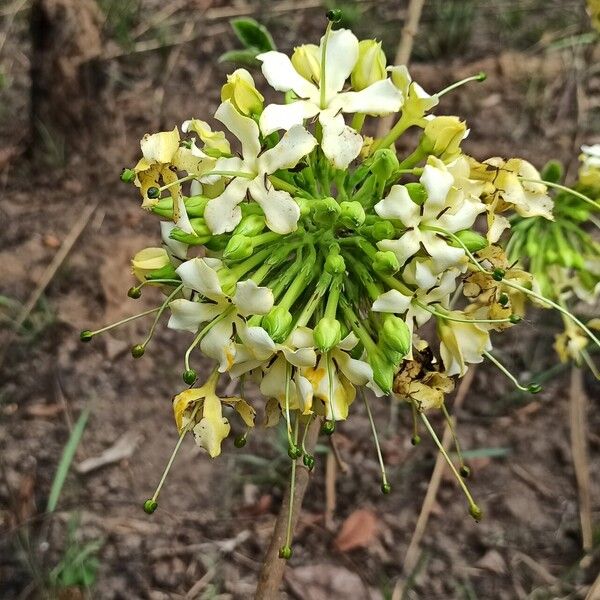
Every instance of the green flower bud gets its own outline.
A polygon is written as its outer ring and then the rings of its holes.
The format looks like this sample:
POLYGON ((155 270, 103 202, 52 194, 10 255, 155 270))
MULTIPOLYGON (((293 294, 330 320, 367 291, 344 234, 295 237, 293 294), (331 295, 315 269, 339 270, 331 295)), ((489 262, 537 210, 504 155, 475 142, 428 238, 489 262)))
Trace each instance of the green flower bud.
POLYGON ((120 178, 122 182, 127 183, 133 183, 136 177, 136 173, 133 169, 125 168, 124 168, 121 173, 120 178))
POLYGON ((131 349, 131 355, 136 359, 140 358, 144 355, 145 349, 144 345, 140 344, 136 344, 138 345, 134 345, 131 349))
POLYGON ((230 239, 225 248, 223 254, 223 258, 231 260, 241 260, 250 257, 253 253, 254 248, 253 243, 253 239, 241 234, 234 234, 230 239))
POLYGON ((157 269, 146 274, 146 280, 161 279, 177 279, 178 277, 173 264, 169 263, 162 268, 161 269, 157 269))
POLYGON ((262 326, 267 332, 274 342, 281 343, 287 338, 293 321, 293 317, 289 311, 281 307, 275 306, 269 313, 263 317, 261 324, 262 326))
POLYGON ((394 252, 390 251, 377 251, 373 261, 373 269, 380 274, 388 275, 392 275, 400 269, 400 264, 394 252))
POLYGON ((386 57, 381 48, 381 43, 371 39, 359 41, 359 51, 358 60, 351 74, 351 82, 354 90, 359 91, 364 89, 374 83, 387 77, 386 64, 386 57))
POLYGON ((184 372, 182 376, 183 380, 186 384, 191 385, 195 382, 197 378, 197 374, 195 370, 193 369, 189 369, 184 372))
POLYGON ((324 267, 326 272, 333 275, 341 274, 345 272, 346 267, 344 259, 341 255, 337 254, 329 254, 326 259, 324 267))
POLYGON ((389 394, 392 390, 395 371, 395 366, 382 351, 378 351, 367 358, 373 370, 373 378, 375 382, 385 394, 389 394))
POLYGON ((160 191, 158 187, 153 186, 153 187, 148 188, 147 193, 148 198, 153 199, 157 199, 160 195, 160 191))
POLYGON ((314 330, 314 341, 317 348, 323 352, 327 352, 336 346, 341 341, 341 324, 337 319, 328 317, 323 317, 318 322, 314 330))
POLYGON ((153 514, 156 510, 158 506, 158 503, 153 499, 149 499, 144 502, 143 509, 147 514, 153 514))
POLYGON ((88 342, 92 340, 94 334, 89 330, 84 330, 80 332, 80 340, 83 342, 88 342))
POLYGON ((451 160, 457 157, 461 153, 460 144, 466 136, 467 132, 466 123, 455 116, 439 116, 427 121, 420 143, 420 147, 428 154, 432 154, 445 160, 451 160))
POLYGON ((391 484, 390 484, 387 482, 381 484, 381 489, 382 493, 386 495, 391 493, 391 484))
POLYGON ((296 71, 302 75, 306 79, 316 84, 320 83, 321 65, 320 66, 321 53, 320 48, 314 44, 306 44, 295 48, 291 58, 291 61, 296 71))
POLYGON ((314 202, 308 199, 299 197, 294 199, 298 205, 300 210, 300 214, 301 218, 306 217, 311 213, 314 202))
POLYGON ((233 232, 234 235, 238 234, 252 237, 261 233, 265 227, 265 218, 263 215, 255 214, 244 216, 233 232))
MULTIPOLYGON (((476 252, 485 248, 490 244, 485 237, 474 231, 465 229, 456 233, 455 235, 470 252, 476 252)), ((462 247, 459 243, 452 239, 449 244, 455 247, 462 247)))
POLYGON ((412 201, 421 206, 423 205, 427 198, 427 192, 425 188, 422 184, 415 182, 412 182, 405 184, 407 190, 412 201))
POLYGON ((289 560, 292 556, 293 552, 291 547, 287 546, 282 546, 279 550, 278 554, 280 559, 289 560))
POLYGON ((375 241, 380 241, 386 239, 393 239, 395 234, 395 229, 393 225, 390 221, 384 220, 380 220, 373 225, 371 231, 371 235, 375 241))
POLYGON ((406 356, 410 350, 412 342, 411 333, 409 328, 405 321, 399 317, 392 315, 388 315, 385 319, 383 326, 380 332, 380 339, 383 344, 401 355, 406 356))
POLYGON ((169 232, 169 237, 174 240, 190 245, 195 246, 202 245, 206 244, 208 248, 208 242, 212 239, 212 235, 200 236, 186 232, 181 229, 176 227, 169 232))
POLYGON ((357 201, 344 201, 340 203, 340 221, 345 227, 352 228, 360 227, 364 222, 366 217, 364 207, 357 201))
POLYGON ((376 151, 373 155, 373 160, 370 169, 373 174, 382 181, 387 181, 399 167, 399 162, 395 152, 388 148, 384 148, 376 151))
POLYGON ((336 221, 339 216, 341 211, 340 206, 334 198, 329 197, 315 201, 312 205, 313 215, 315 223, 326 226, 330 226, 336 221))
POLYGON ((237 69, 232 74, 227 76, 227 83, 222 86, 221 93, 221 101, 229 100, 240 113, 246 116, 261 113, 263 109, 264 98, 256 88, 251 74, 245 69, 237 69))

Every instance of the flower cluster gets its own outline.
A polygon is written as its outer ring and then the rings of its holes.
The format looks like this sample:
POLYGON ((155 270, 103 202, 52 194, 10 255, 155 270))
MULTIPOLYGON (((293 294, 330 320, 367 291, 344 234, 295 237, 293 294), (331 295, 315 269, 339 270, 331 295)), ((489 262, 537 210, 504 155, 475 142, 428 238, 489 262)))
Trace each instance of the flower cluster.
MULTIPOLYGON (((528 296, 544 304, 531 274, 511 264, 500 244, 518 227, 553 220, 553 201, 538 171, 526 160, 493 158, 479 162, 460 149, 469 131, 459 117, 431 115, 443 95, 463 83, 485 79, 480 74, 432 95, 412 80, 405 66, 388 66, 379 42, 357 39, 350 30, 334 28, 335 13, 319 43, 296 47, 291 56, 271 49, 256 56, 268 86, 281 94, 279 102, 267 105, 250 72, 240 68, 227 77, 213 124, 191 117, 178 129, 146 135, 141 143, 142 157, 134 169, 126 169, 121 178, 139 187, 145 208, 161 218, 162 246, 142 250, 133 258, 133 271, 140 282, 128 294, 138 298, 144 285, 159 286, 168 298, 156 311, 156 321, 167 308, 170 314, 168 326, 194 336, 183 360, 183 379, 191 387, 174 398, 175 421, 182 437, 192 431, 198 444, 215 458, 230 431, 229 410, 237 412, 246 428, 254 427, 256 409, 244 396, 221 399, 215 391, 220 374, 226 373, 234 380, 254 379, 265 399, 265 424, 274 425, 283 417, 287 429, 293 474, 299 457, 310 470, 315 461, 299 439, 299 429, 319 418, 326 434, 348 416, 358 390, 368 387, 378 396, 405 403, 433 434, 425 412, 438 408, 447 416, 445 396, 471 365, 487 359, 515 379, 492 355, 492 335, 520 322, 528 296), (196 349, 217 363, 206 384, 195 388, 196 372, 191 362, 196 349), (378 117, 395 114, 395 124, 376 140, 365 134, 378 117), (415 148, 405 156, 395 150, 395 141, 410 128, 419 135, 415 148)), ((459 476, 472 516, 481 514, 459 476)), ((149 338, 132 349, 134 357, 142 356, 149 338)), ((382 463, 382 491, 390 490, 382 463)), ((156 496, 145 505, 149 513, 156 509, 156 496)), ((97 332, 85 331, 81 339, 90 340, 97 332)), ((539 385, 520 386, 523 390, 538 391, 539 385)), ((244 434, 236 439, 236 447, 246 442, 244 434)), ((289 542, 281 556, 289 555, 289 542)))

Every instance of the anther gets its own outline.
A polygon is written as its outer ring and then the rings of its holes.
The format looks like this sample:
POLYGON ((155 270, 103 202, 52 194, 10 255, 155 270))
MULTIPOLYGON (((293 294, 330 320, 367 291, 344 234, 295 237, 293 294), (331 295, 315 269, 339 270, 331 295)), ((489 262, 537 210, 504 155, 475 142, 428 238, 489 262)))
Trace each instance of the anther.
POLYGON ((186 384, 191 385, 195 382, 197 378, 197 374, 195 370, 193 369, 189 369, 185 371, 184 372, 182 376, 183 380, 186 384))
POLYGON ((302 454, 302 450, 296 445, 289 445, 288 450, 288 455, 290 459, 295 460, 299 458, 302 454))
POLYGON ((80 340, 83 342, 88 342, 92 340, 94 334, 89 330, 84 330, 80 332, 80 340))
POLYGON ((505 271, 504 270, 496 267, 492 273, 492 278, 496 281, 502 281, 505 275, 505 271))
POLYGON ((475 504, 474 503, 469 506, 469 513, 473 518, 476 522, 480 522, 482 518, 483 514, 481 509, 475 504))
POLYGON ((138 287, 133 286, 129 289, 127 293, 128 297, 129 297, 133 299, 139 299, 141 296, 141 289, 138 287))
POLYGON ((415 446, 421 443, 421 439, 420 435, 416 434, 412 436, 411 437, 411 443, 414 447, 415 446))
POLYGON ((142 344, 136 344, 138 345, 134 345, 131 349, 131 355, 136 359, 140 358, 144 355, 145 349, 144 345, 142 344))
POLYGON ((506 293, 502 293, 499 298, 498 301, 500 305, 505 306, 507 305, 509 301, 509 297, 506 293))
POLYGON ((148 198, 153 199, 157 199, 160 195, 160 191, 158 187, 152 187, 148 188, 147 193, 148 198))
POLYGON ((125 183, 131 183, 135 180, 136 174, 134 170, 132 169, 127 168, 123 168, 123 169, 120 176, 121 181, 125 183))
POLYGON ((381 489, 382 493, 386 495, 391 493, 391 484, 388 483, 390 482, 385 482, 381 484, 381 489))
POLYGON ((331 435, 334 433, 335 429, 335 422, 333 421, 325 421, 322 426, 321 428, 321 432, 327 435, 331 435))
POLYGON ((339 9, 331 9, 333 10, 328 10, 326 13, 326 17, 329 21, 333 23, 337 23, 341 21, 342 17, 342 11, 339 9))
POLYGON ((538 383, 532 382, 534 383, 530 383, 527 387, 527 391, 533 394, 536 394, 542 391, 542 386, 538 383))
POLYGON ((303 463, 307 468, 310 472, 314 468, 315 462, 315 458, 310 454, 304 454, 303 457, 303 463))
POLYGON ((280 559, 289 560, 292 556, 293 552, 291 547, 289 546, 282 546, 279 550, 278 554, 280 559))
POLYGON ((460 467, 459 472, 462 477, 466 479, 470 477, 471 473, 471 468, 464 464, 460 467))
POLYGON ((515 314, 511 314, 509 317, 509 321, 513 324, 517 324, 521 322, 522 321, 522 317, 519 315, 515 314))
POLYGON ((245 446, 247 442, 247 438, 246 433, 237 436, 234 440, 234 446, 237 448, 241 448, 245 446))
POLYGON ((148 514, 151 514, 155 512, 158 506, 158 504, 156 500, 152 499, 148 499, 144 502, 143 506, 143 510, 148 514))

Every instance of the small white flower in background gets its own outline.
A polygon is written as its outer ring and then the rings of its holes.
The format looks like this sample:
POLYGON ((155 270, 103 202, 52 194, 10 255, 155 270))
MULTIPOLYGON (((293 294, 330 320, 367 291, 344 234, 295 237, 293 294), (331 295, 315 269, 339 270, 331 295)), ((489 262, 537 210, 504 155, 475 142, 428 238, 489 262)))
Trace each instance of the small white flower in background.
POLYGON ((215 165, 215 171, 243 172, 245 176, 233 176, 223 193, 209 201, 204 212, 206 223, 214 234, 219 234, 232 231, 241 220, 242 214, 239 205, 249 192, 251 196, 261 207, 265 215, 267 226, 276 233, 285 234, 295 230, 300 214, 299 206, 288 192, 274 189, 267 176, 280 169, 292 168, 316 146, 317 140, 302 126, 291 127, 276 146, 262 153, 258 126, 254 120, 239 113, 230 101, 225 101, 218 109, 215 116, 240 142, 242 147, 242 157, 220 158, 215 165))
MULTIPOLYGON (((345 82, 350 76, 359 58, 359 41, 349 30, 341 29, 330 32, 327 44, 324 69, 325 82, 308 80, 296 70, 293 63, 287 55, 274 51, 261 54, 257 57, 262 63, 262 71, 268 82, 275 90, 285 92, 293 91, 299 100, 283 105, 270 104, 266 107, 260 117, 261 131, 266 135, 278 130, 287 130, 317 115, 323 129, 322 150, 327 157, 337 168, 344 169, 359 155, 363 142, 362 137, 352 128, 346 125, 342 113, 362 113, 379 116, 397 112, 402 104, 402 95, 389 79, 380 80, 357 92, 342 92, 345 82), (321 90, 324 84, 323 103, 321 90)), ((325 38, 322 38, 318 53, 319 63, 325 38)))

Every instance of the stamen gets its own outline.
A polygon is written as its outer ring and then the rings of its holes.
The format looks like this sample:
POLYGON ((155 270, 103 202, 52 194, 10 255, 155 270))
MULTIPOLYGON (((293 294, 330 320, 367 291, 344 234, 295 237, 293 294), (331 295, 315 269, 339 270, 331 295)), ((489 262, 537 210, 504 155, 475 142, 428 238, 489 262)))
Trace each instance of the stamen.
POLYGON ((468 477, 470 473, 469 467, 465 464, 460 445, 459 440, 455 428, 453 420, 449 414, 445 403, 442 403, 442 409, 443 415, 452 437, 457 455, 460 465, 460 474, 464 477, 468 477))
POLYGON ((501 319, 472 319, 455 317, 455 316, 440 312, 436 310, 429 305, 423 304, 418 301, 414 302, 421 308, 440 318, 454 322, 475 324, 479 323, 483 324, 494 323, 510 323, 514 324, 520 322, 521 318, 517 315, 511 315, 510 317, 501 319))
MULTIPOLYGON (((292 555, 291 541, 292 535, 293 509, 294 504, 296 477, 296 470, 297 462, 295 458, 292 461, 290 477, 290 486, 288 510, 288 515, 285 545, 279 549, 279 557, 286 560, 290 559, 292 555)), ((294 445, 296 445, 298 440, 298 417, 296 417, 294 428, 294 445)))
POLYGON ((386 472, 376 429, 371 410, 365 394, 361 387, 359 388, 359 392, 365 405, 371 427, 379 463, 381 472, 382 480, 381 487, 382 493, 387 494, 391 493, 391 486, 387 480, 386 472))
POLYGON ((417 417, 418 411, 415 403, 411 401, 411 408, 413 424, 413 434, 411 437, 411 445, 415 446, 421 443, 421 438, 418 432, 418 421, 417 417))
POLYGON ((336 419, 335 412, 335 405, 333 395, 333 384, 332 361, 330 352, 326 352, 326 360, 328 380, 328 392, 329 400, 331 415, 331 422, 333 425, 333 429, 329 434, 333 433, 335 426, 336 419))
POLYGON ((325 110, 326 106, 326 53, 329 36, 332 30, 334 20, 330 18, 324 36, 323 45, 321 51, 320 80, 320 108, 325 110))
POLYGON ((81 341, 86 342, 90 341, 94 336, 134 320, 154 313, 160 310, 161 307, 157 307, 132 316, 131 316, 99 329, 94 331, 84 330, 80 333, 80 337, 81 341))
POLYGON ((301 448, 303 455, 303 463, 308 469, 310 472, 314 468, 315 460, 314 456, 307 451, 305 444, 308 431, 314 415, 311 413, 308 417, 302 438, 301 443, 301 448))
POLYGON ((492 355, 488 351, 484 351, 483 354, 501 371, 510 379, 519 390, 526 392, 533 393, 537 393, 541 390, 541 386, 536 383, 532 383, 527 386, 521 385, 515 376, 503 365, 492 355))
POLYGON ((421 412, 420 414, 421 418, 442 455, 451 469, 468 502, 470 515, 477 521, 480 521, 482 517, 482 511, 475 502, 463 479, 458 472, 455 467, 431 425, 425 414, 421 412))
POLYGON ((436 94, 438 98, 444 95, 465 84, 473 81, 482 82, 486 80, 487 76, 484 72, 481 72, 476 75, 469 77, 454 83, 445 88, 436 94))
POLYGON ((292 440, 292 434, 290 410, 290 387, 292 375, 292 365, 288 362, 286 362, 285 401, 285 407, 288 443, 288 455, 294 462, 303 453, 297 445, 297 419, 296 422, 296 439, 292 440))
MULTIPOLYGON (((174 296, 178 294, 181 290, 183 288, 183 284, 181 284, 175 288, 158 309, 156 316, 147 335, 145 340, 140 344, 134 347, 140 346, 144 351, 154 334, 158 322, 164 311, 174 296)), ((133 355, 133 348, 132 353, 133 355)))

